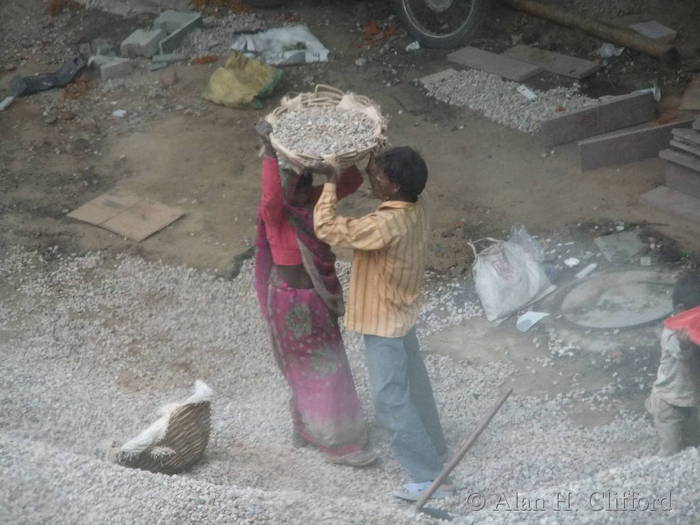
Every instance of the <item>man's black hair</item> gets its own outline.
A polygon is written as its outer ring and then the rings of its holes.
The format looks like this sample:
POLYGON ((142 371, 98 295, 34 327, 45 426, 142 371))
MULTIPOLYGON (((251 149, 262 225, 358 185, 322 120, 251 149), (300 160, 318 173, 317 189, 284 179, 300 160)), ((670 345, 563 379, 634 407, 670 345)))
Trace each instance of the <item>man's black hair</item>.
POLYGON ((417 201, 418 197, 422 192, 427 182, 428 172, 426 164, 420 154, 410 147, 404 146, 391 148, 383 152, 376 157, 375 161, 378 167, 382 169, 386 176, 393 182, 399 186, 402 195, 413 202, 417 201))
POLYGON ((681 308, 687 310, 700 306, 700 273, 696 271, 684 273, 678 280, 673 288, 672 297, 674 308, 681 308))

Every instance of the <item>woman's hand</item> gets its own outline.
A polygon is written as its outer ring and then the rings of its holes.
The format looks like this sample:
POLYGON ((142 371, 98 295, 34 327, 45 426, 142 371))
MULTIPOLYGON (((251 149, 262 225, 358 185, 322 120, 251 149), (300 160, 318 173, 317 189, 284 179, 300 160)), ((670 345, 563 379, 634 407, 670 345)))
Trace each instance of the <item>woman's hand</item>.
POLYGON ((256 124, 255 129, 259 137, 264 148, 266 154, 270 156, 276 156, 276 152, 271 143, 270 136, 273 130, 272 125, 264 119, 262 119, 256 124))

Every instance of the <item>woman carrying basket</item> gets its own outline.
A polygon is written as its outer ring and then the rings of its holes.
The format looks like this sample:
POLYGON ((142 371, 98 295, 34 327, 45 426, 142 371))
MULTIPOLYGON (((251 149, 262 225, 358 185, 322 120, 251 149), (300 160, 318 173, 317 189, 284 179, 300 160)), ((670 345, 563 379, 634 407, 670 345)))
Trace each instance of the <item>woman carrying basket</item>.
MULTIPOLYGON (((313 227, 313 208, 321 192, 321 187, 312 185, 312 173, 307 170, 299 173, 278 160, 269 138, 272 129, 269 123, 262 121, 255 127, 266 149, 262 169, 262 194, 258 212, 255 269, 255 284, 262 314, 269 325, 275 358, 291 390, 292 395, 290 405, 293 420, 295 445, 300 446, 309 443, 319 448, 329 462, 359 467, 373 463, 377 457, 373 452, 366 450, 367 430, 342 340, 337 319, 344 311, 341 286, 335 272, 335 258, 329 246, 315 238, 313 227)), ((362 175, 354 168, 343 172, 339 179, 337 195, 339 199, 356 191, 362 183, 362 175)))

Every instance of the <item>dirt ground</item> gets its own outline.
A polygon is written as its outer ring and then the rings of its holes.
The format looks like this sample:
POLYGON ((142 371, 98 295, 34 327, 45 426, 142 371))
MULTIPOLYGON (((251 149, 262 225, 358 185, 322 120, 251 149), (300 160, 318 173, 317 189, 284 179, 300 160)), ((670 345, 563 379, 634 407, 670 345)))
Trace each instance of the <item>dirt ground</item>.
MULTIPOLYGON (((329 64, 287 68, 283 85, 261 110, 234 110, 203 102, 199 95, 216 65, 178 64, 160 72, 138 71, 123 83, 107 89, 88 73, 82 78, 90 94, 76 100, 67 99, 61 89, 21 99, 0 115, 0 170, 2 242, 22 244, 43 249, 57 245, 69 253, 102 249, 134 252, 150 257, 218 270, 252 244, 259 169, 253 124, 275 106, 277 97, 287 90, 305 90, 320 82, 363 93, 377 100, 390 120, 389 137, 393 144, 411 144, 423 152, 430 168, 429 196, 434 208, 431 267, 465 269, 470 257, 464 239, 501 234, 518 222, 537 232, 553 231, 581 221, 605 219, 655 223, 692 253, 699 248, 694 226, 638 204, 638 196, 662 181, 662 164, 655 160, 580 174, 574 144, 545 153, 536 138, 501 127, 473 113, 429 100, 412 81, 446 66, 445 51, 406 52, 407 35, 363 48, 362 26, 373 19, 385 24, 396 24, 387 6, 377 2, 295 2, 286 9, 309 25, 333 52, 329 64), (181 209, 187 214, 175 224, 140 244, 126 241, 110 233, 66 218, 65 213, 103 192, 114 189, 133 192, 181 209), (115 108, 126 108, 130 115, 122 123, 110 115, 115 108), (359 56, 369 59, 365 66, 354 65, 359 56)), ((36 1, 1 8, 9 15, 20 17, 25 9, 27 27, 39 32, 54 31, 67 51, 103 33, 116 43, 134 28, 147 24, 148 15, 117 21, 114 15, 88 10, 48 17, 36 1), (62 26, 73 31, 60 39, 62 26)), ((509 40, 540 41, 564 51, 590 52, 598 41, 503 8, 495 9, 475 43, 487 47, 503 47, 509 40)), ((646 86, 650 80, 670 78, 670 69, 635 53, 623 65, 616 63, 590 81, 589 89, 600 91, 608 83, 610 93, 646 86)), ((54 69, 58 58, 45 45, 29 49, 26 42, 10 40, 12 46, 4 50, 0 88, 5 89, 14 75, 54 69)), ((678 12, 660 10, 660 2, 649 2, 648 13, 681 30, 680 49, 693 49, 693 35, 685 34, 687 15, 696 11, 692 2, 678 2, 678 12)), ((675 76, 663 86, 667 104, 673 106, 685 77, 676 70, 675 76)), ((374 206, 366 192, 349 202, 349 209, 358 213, 374 206)), ((259 16, 280 16, 280 9, 259 16)))
MULTIPOLYGON (((700 254, 697 225, 639 204, 639 196, 663 182, 663 163, 658 159, 580 173, 575 143, 545 151, 538 138, 502 127, 473 112, 433 101, 414 80, 449 67, 443 50, 404 51, 411 39, 404 34, 368 44, 362 29, 372 20, 387 28, 398 24, 386 1, 291 1, 286 8, 257 13, 264 20, 300 19, 332 50, 330 63, 286 68, 283 83, 262 109, 230 109, 205 102, 200 96, 212 72, 224 59, 212 64, 180 63, 152 73, 144 66, 122 81, 105 83, 86 71, 71 88, 52 90, 18 100, 0 115, 0 254, 15 244, 38 251, 46 258, 101 250, 114 259, 121 252, 222 274, 249 252, 254 239, 260 164, 254 126, 287 91, 306 91, 319 82, 364 94, 378 101, 389 120, 390 143, 412 145, 423 153, 431 170, 427 196, 433 220, 429 265, 434 278, 468 276, 472 257, 467 241, 489 236, 504 237, 516 223, 551 243, 590 242, 593 236, 615 230, 615 225, 642 225, 646 236, 664 240, 660 263, 694 264, 700 254), (130 192, 181 209, 186 214, 176 222, 139 244, 66 217, 67 213, 104 192, 130 192), (128 111, 123 120, 111 116, 115 108, 128 111)), ((655 334, 647 327, 614 340, 610 348, 557 361, 555 366, 540 366, 551 356, 546 344, 548 323, 524 335, 511 326, 495 327, 479 316, 426 337, 426 347, 434 353, 480 364, 507 359, 518 369, 510 378, 517 394, 545 398, 566 391, 571 377, 578 377, 582 388, 592 393, 615 382, 619 403, 608 412, 590 411, 585 405, 569 407, 569 416, 579 424, 593 427, 609 423, 620 405, 641 411, 658 356, 655 334)), ((49 18, 44 0, 0 3, 0 100, 5 96, 12 77, 54 70, 83 43, 102 36, 117 44, 136 28, 147 26, 153 17, 146 15, 124 19, 98 11, 84 9, 49 18)), ((645 13, 679 31, 680 65, 670 66, 630 51, 582 84, 582 91, 595 96, 624 93, 658 83, 664 93, 658 113, 666 117, 674 115, 700 49, 700 3, 694 0, 668 2, 660 0, 601 2, 562 2, 605 19, 645 13)), ((500 51, 518 41, 591 59, 601 41, 497 6, 474 41, 475 46, 500 51)), ((366 187, 343 203, 343 212, 361 214, 376 206, 366 187)), ((263 486, 279 466, 252 457, 250 486, 263 486)), ((118 387, 126 392, 138 391, 143 378, 120 377, 118 387)), ((545 74, 532 80, 532 86, 543 88, 565 82, 545 74)), ((189 378, 193 372, 185 358, 166 364, 189 378)), ((0 299, 12 302, 10 288, 0 281, 0 299)))

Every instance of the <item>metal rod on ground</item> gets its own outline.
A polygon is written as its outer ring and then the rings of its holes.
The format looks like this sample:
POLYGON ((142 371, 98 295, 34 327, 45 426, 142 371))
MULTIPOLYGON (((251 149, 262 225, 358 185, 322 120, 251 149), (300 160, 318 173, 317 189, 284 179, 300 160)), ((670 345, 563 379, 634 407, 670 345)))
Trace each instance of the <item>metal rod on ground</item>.
POLYGON ((427 501, 431 497, 459 463, 467 452, 476 441, 479 436, 488 425, 492 419, 513 391, 511 387, 499 400, 494 407, 482 420, 477 428, 464 443, 448 464, 432 484, 418 500, 416 503, 416 510, 420 512, 427 501))
POLYGON ((564 26, 578 29, 609 42, 615 43, 650 55, 667 62, 672 62, 678 59, 678 52, 674 46, 655 41, 640 34, 630 29, 586 18, 578 13, 571 12, 550 4, 546 5, 535 0, 502 0, 506 5, 529 14, 543 18, 564 26))

